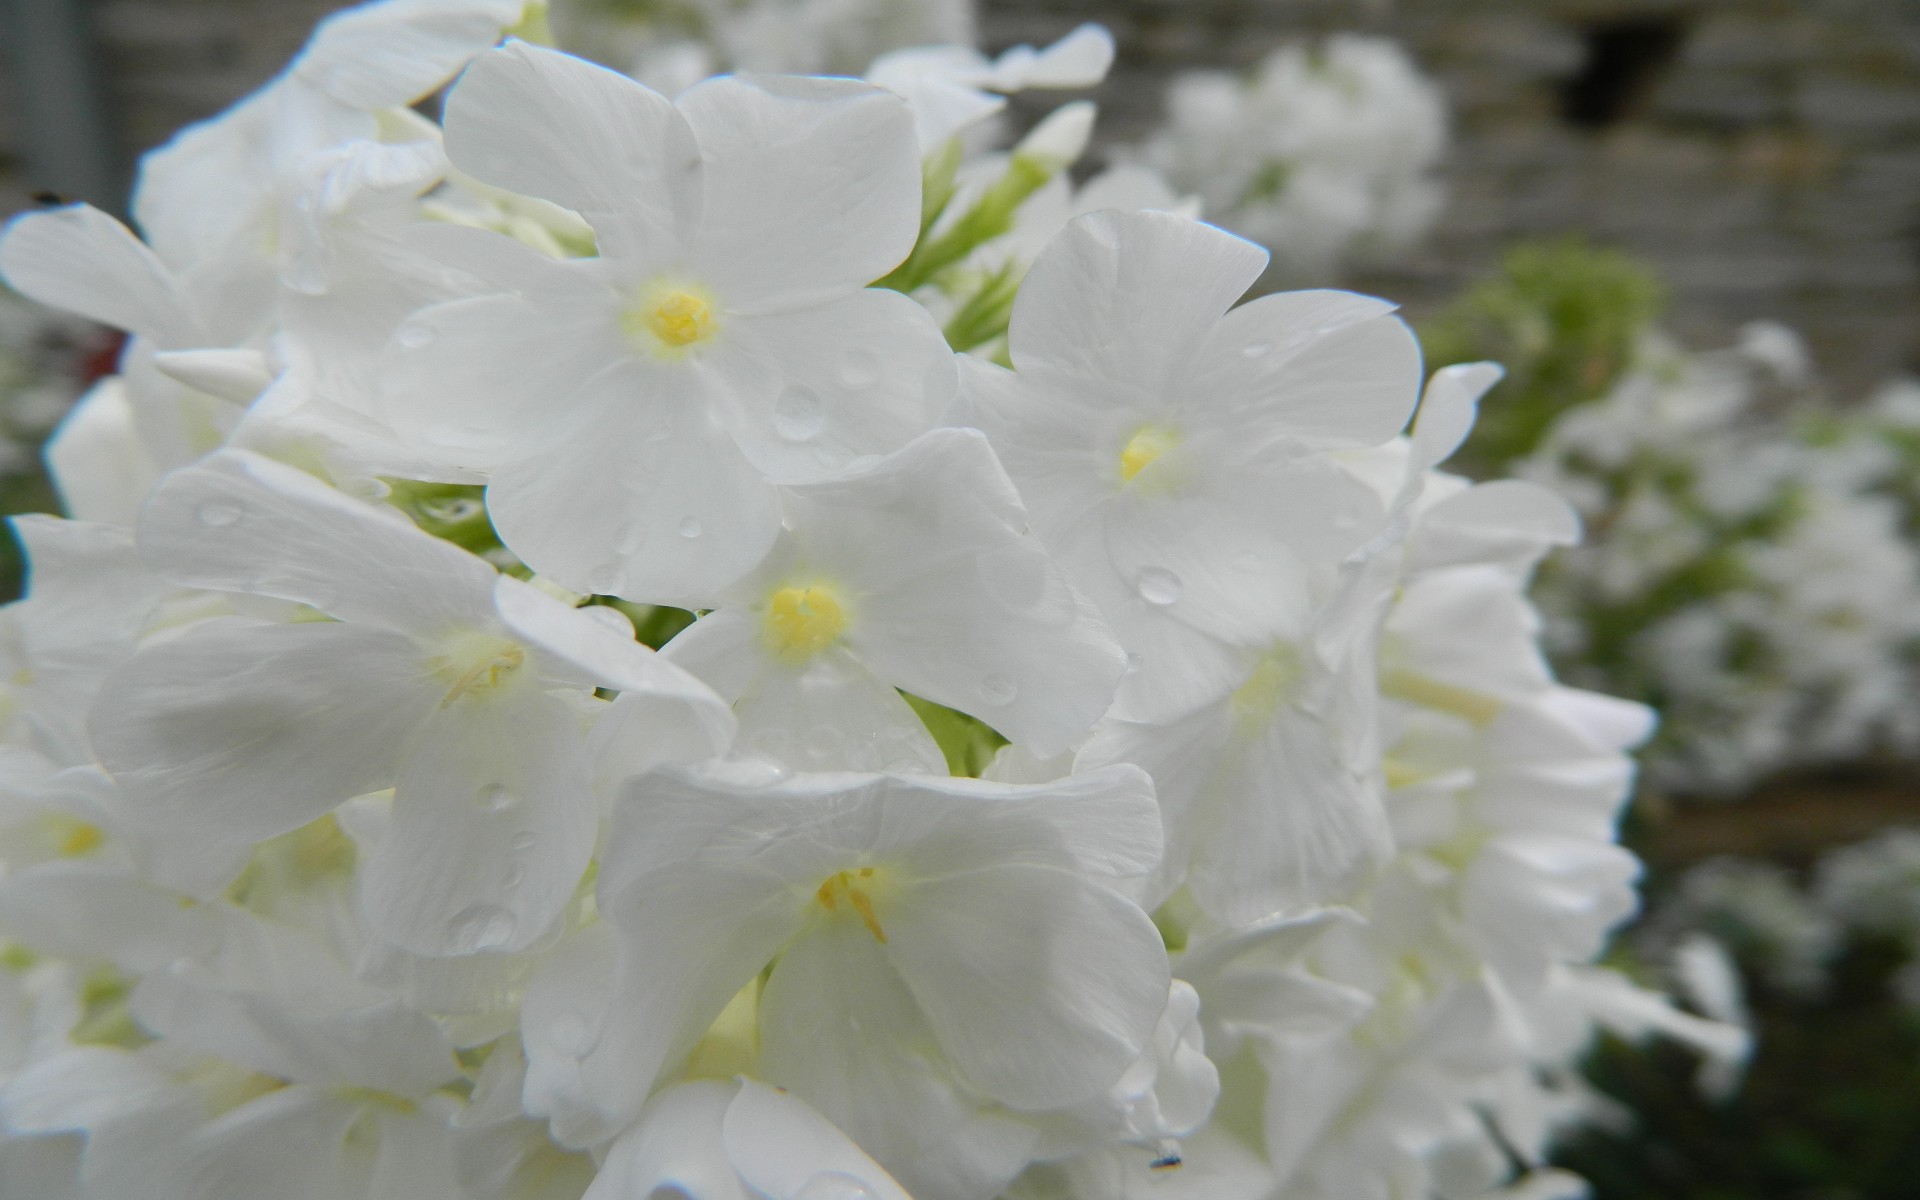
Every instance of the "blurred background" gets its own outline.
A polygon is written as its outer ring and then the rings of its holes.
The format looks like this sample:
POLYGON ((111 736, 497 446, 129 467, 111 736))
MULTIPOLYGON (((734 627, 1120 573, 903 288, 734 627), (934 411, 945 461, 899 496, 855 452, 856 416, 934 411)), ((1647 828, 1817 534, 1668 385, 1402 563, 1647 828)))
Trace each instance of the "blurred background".
MULTIPOLYGON (((1920 1195, 1920 655, 1920 281, 1920 2, 1905 0, 1031 0, 810 4, 854 29, 806 62, 737 26, 776 0, 558 0, 550 17, 559 42, 664 85, 687 43, 710 65, 859 72, 874 53, 919 42, 970 38, 990 53, 1104 23, 1118 43, 1082 179, 1112 165, 1157 171, 1206 215, 1277 250, 1265 287, 1339 284, 1399 300, 1437 364, 1494 357, 1510 367, 1455 469, 1545 482, 1582 512, 1589 543, 1548 563, 1536 587, 1557 669, 1574 683, 1653 703, 1664 713, 1624 835, 1648 864, 1646 913, 1616 940, 1615 964, 1683 992, 1702 1013, 1751 1025, 1759 1046, 1742 1079, 1699 1086, 1694 1059, 1675 1046, 1600 1045, 1588 1065, 1598 1120, 1560 1152, 1604 1197, 1888 1199, 1920 1195)), ((290 58, 331 5, 322 0, 0 0, 0 214, 75 198, 124 214, 138 154, 259 87, 290 58)), ((87 382, 114 369, 115 336, 0 293, 0 510, 54 510, 37 449, 87 382)), ((1012 101, 1016 129, 1059 100, 1012 101)))

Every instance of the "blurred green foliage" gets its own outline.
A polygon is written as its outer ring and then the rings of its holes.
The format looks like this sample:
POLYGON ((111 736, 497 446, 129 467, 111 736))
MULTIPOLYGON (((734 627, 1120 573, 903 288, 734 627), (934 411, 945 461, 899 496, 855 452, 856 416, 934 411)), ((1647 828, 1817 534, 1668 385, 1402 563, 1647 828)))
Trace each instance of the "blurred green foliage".
POLYGON ((1651 268, 1631 256, 1573 237, 1520 243, 1505 254, 1496 273, 1471 288, 1419 331, 1430 370, 1462 362, 1493 360, 1504 364, 1508 375, 1483 400, 1473 437, 1452 465, 1484 479, 1533 449, 1563 410, 1601 397, 1633 362, 1639 341, 1664 308, 1665 289, 1651 268))
POLYGON ((1743 962, 1758 1047, 1739 1092, 1721 1102, 1706 1097, 1693 1085, 1696 1057, 1669 1042, 1635 1046, 1609 1037, 1594 1050, 1587 1064, 1588 1081, 1631 1113, 1631 1124, 1617 1128, 1592 1127, 1562 1140, 1555 1161, 1591 1180, 1597 1200, 1906 1200, 1920 1193, 1920 1013, 1893 1001, 1893 975, 1907 960, 1907 950, 1891 942, 1857 941, 1836 961, 1831 984, 1823 995, 1809 999, 1770 989, 1755 964, 1743 962))

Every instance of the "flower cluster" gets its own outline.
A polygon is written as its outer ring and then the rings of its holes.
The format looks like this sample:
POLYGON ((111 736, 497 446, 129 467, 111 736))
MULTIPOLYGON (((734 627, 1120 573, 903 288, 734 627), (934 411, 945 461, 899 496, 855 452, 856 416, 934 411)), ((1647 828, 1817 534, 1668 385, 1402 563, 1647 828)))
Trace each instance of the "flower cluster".
MULTIPOLYGON (((1330 290, 1239 299, 1268 263, 1258 245, 1164 209, 1026 205, 1078 152, 1087 117, 1071 106, 1008 154, 964 160, 955 138, 1019 86, 1077 78, 1112 49, 1096 32, 989 61, 963 48, 896 57, 877 79, 718 76, 669 99, 622 75, 513 37, 515 0, 387 0, 337 14, 267 89, 147 157, 131 230, 80 205, 19 218, 0 240, 0 268, 19 290, 131 332, 119 374, 91 391, 48 453, 70 519, 21 517, 33 587, 3 615, 10 666, 0 794, 0 1192, 104 1200, 469 1198, 473 1200, 892 1199, 1501 1195, 1573 1103, 1566 1070, 1594 1025, 1675 1031, 1731 1055, 1739 1037, 1589 964, 1634 899, 1635 862, 1613 835, 1646 711, 1553 682, 1523 592, 1535 561, 1576 533, 1567 507, 1537 486, 1440 474, 1497 369, 1454 366, 1425 383, 1415 339, 1382 300, 1330 290), (995 292, 967 317, 1004 360, 956 353, 928 305, 984 270, 995 292), (456 76, 436 125, 408 107, 456 76)), ((1569 1181, 1536 1171, 1515 1186, 1557 1195, 1569 1181)))
POLYGON ((1756 326, 1734 349, 1690 355, 1652 336, 1608 395, 1560 415, 1533 451, 1510 468, 1570 498, 1595 534, 1586 545, 1557 559, 1536 594, 1549 619, 1549 644, 1576 680, 1648 699, 1663 711, 1664 739, 1647 764, 1653 783, 1688 794, 1730 794, 1784 767, 1860 759, 1875 751, 1920 749, 1920 716, 1910 702, 1920 681, 1920 551, 1914 540, 1912 501, 1897 490, 1909 467, 1898 451, 1903 420, 1902 389, 1857 412, 1830 416, 1819 408, 1798 339, 1778 326, 1756 326))
POLYGON ((1171 83, 1166 125, 1135 151, 1140 160, 1162 170, 1176 185, 1203 196, 1210 216, 1238 233, 1274 247, 1279 275, 1294 281, 1325 281, 1347 268, 1383 261, 1417 243, 1437 217, 1443 195, 1434 174, 1447 142, 1446 107, 1441 93, 1390 39, 1340 34, 1318 43, 1288 43, 1264 60, 1248 78, 1214 70, 1185 72, 1171 83))
POLYGON ((1825 852, 1814 864, 1804 885, 1793 873, 1771 862, 1717 857, 1687 871, 1673 897, 1651 916, 1640 939, 1657 955, 1690 938, 1706 937, 1725 947, 1769 987, 1796 1000, 1820 999, 1832 986, 1835 965, 1852 944, 1874 941, 1897 949, 1902 964, 1890 980, 1897 999, 1907 1007, 1920 1009, 1920 834, 1909 828, 1890 828, 1868 839, 1825 852))

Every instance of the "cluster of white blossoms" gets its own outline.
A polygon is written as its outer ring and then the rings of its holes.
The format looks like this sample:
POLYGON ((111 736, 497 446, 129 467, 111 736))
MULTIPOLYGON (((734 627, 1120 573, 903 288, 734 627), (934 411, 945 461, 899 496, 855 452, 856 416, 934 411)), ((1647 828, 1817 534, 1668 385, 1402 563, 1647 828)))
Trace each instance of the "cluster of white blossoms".
POLYGON ((1920 750, 1920 711, 1911 702, 1920 684, 1920 498, 1900 491, 1920 459, 1920 408, 1911 385, 1889 387, 1870 405, 1837 416, 1821 412, 1804 351, 1789 330, 1766 324, 1750 328, 1741 344, 1723 351, 1689 354, 1654 335, 1612 393, 1558 417, 1537 449, 1511 469, 1569 499, 1592 533, 1586 544, 1556 558, 1534 594, 1548 616, 1548 642, 1575 681, 1648 698, 1662 711, 1662 740, 1647 760, 1649 778, 1658 787, 1693 795, 1730 795, 1783 768, 1920 750))
POLYGON ((1659 953, 1706 938, 1718 943, 1769 986, 1796 1000, 1820 999, 1831 987, 1834 965, 1851 944, 1873 939, 1901 950, 1906 960, 1891 979, 1896 1001, 1920 1011, 1920 830, 1892 827, 1868 839, 1828 851, 1813 864, 1804 883, 1793 873, 1771 862, 1734 858, 1714 858, 1688 871, 1671 898, 1648 919, 1640 940, 1659 953))
POLYGON ((1170 86, 1166 124, 1134 152, 1138 159, 1163 171, 1176 186, 1202 196, 1211 220, 1273 248, 1278 275, 1290 281, 1324 282, 1348 268, 1379 263, 1410 248, 1433 226, 1444 197, 1435 173, 1448 141, 1444 96, 1391 39, 1348 34, 1285 45, 1260 63, 1249 78, 1215 70, 1184 72, 1170 86))
POLYGON ((20 517, 32 589, 3 615, 8 686, 0 764, 0 1194, 98 1200, 918 1200, 1561 1196, 1578 1184, 1540 1165, 1552 1125, 1578 1104, 1570 1066, 1594 1027, 1671 1031, 1732 1056, 1741 1039, 1590 963, 1636 897, 1614 824, 1648 712, 1552 681, 1523 591, 1536 559, 1576 535, 1568 508, 1538 486, 1440 474, 1497 368, 1451 367, 1424 385, 1417 343, 1384 301, 1330 290, 1240 299, 1268 262, 1260 247, 1174 211, 1028 204, 1076 155, 1090 114, 1071 104, 1009 153, 961 161, 955 138, 1014 88, 1102 70, 1112 45, 1097 31, 990 61, 963 48, 896 57, 885 87, 843 78, 719 76, 668 98, 608 69, 509 37, 519 0, 388 0, 336 15, 267 89, 147 157, 134 207, 141 236, 84 205, 22 216, 0 238, 0 270, 25 293, 131 332, 119 373, 89 393, 47 455, 70 517, 20 517), (437 126, 408 107, 455 78, 437 126), (962 340, 1004 356, 955 354, 929 302, 962 340))
POLYGON ((887 52, 903 48, 940 47, 948 54, 968 49, 977 39, 974 0, 560 0, 547 19, 559 43, 623 70, 647 85, 671 92, 722 71, 761 71, 800 74, 860 75, 887 52))

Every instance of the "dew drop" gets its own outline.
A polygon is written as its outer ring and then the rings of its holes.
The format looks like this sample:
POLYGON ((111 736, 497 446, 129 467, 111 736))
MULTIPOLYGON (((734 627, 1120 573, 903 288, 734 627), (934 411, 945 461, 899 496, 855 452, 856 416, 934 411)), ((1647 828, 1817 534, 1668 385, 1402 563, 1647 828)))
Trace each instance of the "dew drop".
POLYGON ((700 521, 692 517, 686 517, 679 523, 677 531, 680 537, 687 539, 696 539, 702 535, 702 527, 700 521))
POLYGON ((1261 358, 1271 353, 1273 347, 1270 341, 1257 341, 1244 345, 1241 349, 1241 354, 1249 360, 1261 358))
POLYGON ((618 609, 607 605, 589 605, 578 610, 584 617, 601 625, 621 637, 631 639, 635 632, 631 619, 618 609))
POLYGON ((585 1016, 576 1012, 566 1012, 555 1017, 548 1029, 549 1038, 556 1051, 575 1058, 583 1057, 592 1050, 597 1042, 592 1026, 585 1016))
POLYGON ((504 878, 504 884, 508 889, 517 887, 525 880, 525 870, 523 866, 516 864, 510 867, 504 878))
POLYGON ((862 348, 853 348, 844 355, 840 371, 841 381, 849 387, 862 388, 870 386, 878 380, 880 373, 878 358, 870 351, 862 348))
POLYGON ((1136 652, 1127 652, 1125 662, 1125 671, 1130 674, 1138 671, 1144 662, 1142 656, 1136 652))
POLYGON ((794 1194, 794 1200, 873 1200, 878 1195, 865 1182, 852 1175, 836 1171, 826 1171, 812 1176, 794 1194))
POLYGON ((1017 697, 1019 690, 1018 683, 1010 677, 998 674, 985 676, 980 682, 980 694, 985 704, 997 707, 1009 704, 1017 697))
POLYGON ((511 806, 516 800, 514 793, 502 784, 490 783, 479 788, 475 795, 476 801, 483 810, 491 812, 500 812, 511 806))
POLYGON ((454 497, 422 503, 420 512, 429 519, 440 523, 457 524, 473 520, 485 513, 484 505, 481 501, 468 497, 454 497))
POLYGON ((1148 603, 1159 606, 1170 605, 1180 599, 1183 591, 1183 583, 1179 576, 1164 568, 1149 567, 1141 570, 1136 581, 1137 592, 1148 603))
POLYGON ((396 337, 401 346, 412 349, 422 348, 432 343, 436 337, 436 332, 432 326, 421 322, 411 322, 401 326, 397 332, 396 337))
POLYGON ((602 595, 618 595, 622 580, 622 571, 616 563, 597 568, 588 574, 587 579, 588 588, 592 593, 602 595))
POLYGON ((227 502, 210 501, 202 504, 195 510, 196 517, 201 525, 217 528, 230 526, 238 522, 244 514, 240 506, 227 502))
POLYGON ((775 402, 773 422, 776 434, 784 440, 791 442, 806 442, 818 436, 825 424, 825 407, 819 395, 809 388, 798 385, 790 385, 781 392, 775 402))
POLYGON ((523 854, 533 849, 538 843, 538 836, 531 831, 522 831, 514 836, 510 843, 510 849, 517 854, 523 854))
POLYGON ((492 952, 502 950, 513 940, 516 927, 515 916, 498 905, 482 902, 461 909, 449 922, 448 935, 454 953, 461 954, 492 952))

